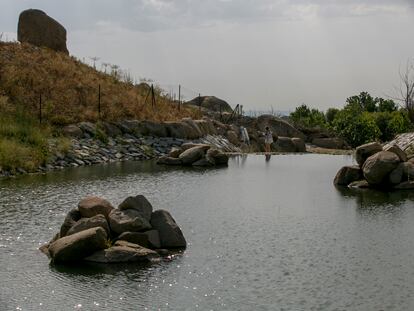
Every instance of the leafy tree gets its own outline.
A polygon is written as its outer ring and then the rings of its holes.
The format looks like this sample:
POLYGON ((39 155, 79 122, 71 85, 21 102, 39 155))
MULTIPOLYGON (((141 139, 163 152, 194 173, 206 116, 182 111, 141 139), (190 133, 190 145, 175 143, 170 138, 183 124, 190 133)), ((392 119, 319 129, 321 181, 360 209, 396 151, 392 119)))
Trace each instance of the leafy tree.
POLYGON ((381 98, 376 98, 375 101, 377 102, 378 106, 378 111, 381 112, 391 112, 396 111, 398 107, 394 101, 389 99, 388 100, 381 98))
POLYGON ((330 124, 332 123, 336 115, 339 111, 339 109, 333 108, 329 108, 326 113, 325 116, 326 117, 326 121, 330 124))
POLYGON ((322 128, 326 127, 325 115, 320 111, 316 109, 310 109, 307 105, 303 104, 302 105, 296 108, 295 111, 290 114, 290 120, 292 120, 295 124, 306 127, 322 127, 322 128))
POLYGON ((349 105, 356 105, 360 107, 362 111, 373 112, 377 110, 376 102, 372 96, 367 92, 362 92, 358 95, 356 95, 348 98, 346 101, 349 105))

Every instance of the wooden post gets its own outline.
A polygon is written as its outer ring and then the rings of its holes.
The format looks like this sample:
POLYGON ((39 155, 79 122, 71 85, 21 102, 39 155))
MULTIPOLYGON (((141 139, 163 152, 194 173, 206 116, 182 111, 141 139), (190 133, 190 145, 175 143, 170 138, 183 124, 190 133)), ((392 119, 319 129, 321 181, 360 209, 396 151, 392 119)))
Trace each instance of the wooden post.
POLYGON ((178 101, 178 109, 180 112, 181 98, 181 85, 179 85, 178 101))
POLYGON ((42 95, 40 92, 39 99, 39 119, 41 125, 42 122, 42 95))
POLYGON ((153 85, 152 83, 151 88, 152 100, 152 104, 153 108, 155 107, 156 103, 154 89, 153 85))
POLYGON ((201 95, 199 92, 198 101, 199 105, 199 109, 201 112, 201 95))
POLYGON ((98 118, 101 119, 101 86, 99 83, 98 88, 98 118))

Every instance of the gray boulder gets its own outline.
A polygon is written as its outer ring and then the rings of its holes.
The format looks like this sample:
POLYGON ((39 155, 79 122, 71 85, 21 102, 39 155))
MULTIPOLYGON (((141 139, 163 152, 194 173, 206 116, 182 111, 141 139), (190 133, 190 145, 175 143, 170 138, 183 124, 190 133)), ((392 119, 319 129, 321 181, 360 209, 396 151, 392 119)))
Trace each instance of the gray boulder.
POLYGON ((67 35, 66 30, 61 24, 49 16, 43 11, 35 9, 30 9, 22 12, 19 17, 18 26, 18 32, 17 36, 19 41, 22 43, 29 43, 39 47, 46 47, 56 51, 66 53, 64 54, 69 54, 66 44, 67 35))
POLYGON ((90 218, 82 218, 79 220, 68 230, 66 235, 68 236, 91 228, 100 227, 104 229, 109 236, 110 230, 110 229, 107 221, 104 215, 99 214, 90 218))
POLYGON ((274 151, 281 152, 296 152, 296 146, 292 139, 289 137, 281 137, 279 136, 277 141, 272 144, 272 148, 274 151))
POLYGON ((137 211, 141 216, 142 217, 148 221, 150 221, 151 215, 153 211, 153 208, 150 202, 142 195, 138 195, 134 197, 133 196, 127 197, 118 207, 119 210, 123 210, 132 209, 137 211))
POLYGON ((78 203, 78 208, 82 217, 87 218, 95 216, 99 214, 100 214, 104 215, 108 220, 108 216, 110 212, 114 209, 110 202, 104 199, 95 196, 91 196, 83 199, 78 203))
POLYGON ((114 137, 121 136, 123 132, 122 131, 116 124, 108 122, 101 122, 101 125, 105 133, 110 137, 114 137))
POLYGON ((359 166, 343 166, 338 172, 335 177, 334 182, 335 185, 346 186, 355 181, 361 180, 363 176, 362 171, 359 166))
POLYGON ((162 156, 157 160, 157 164, 168 165, 181 165, 183 164, 181 160, 182 159, 166 156, 162 156))
POLYGON ((184 122, 168 121, 169 122, 164 122, 164 123, 166 130, 167 136, 170 137, 184 139, 195 139, 201 137, 190 125, 184 122))
POLYGON ((66 216, 62 225, 61 224, 60 233, 60 237, 64 237, 72 226, 79 220, 80 220, 82 216, 81 215, 78 209, 72 209, 72 210, 68 212, 67 216, 66 216))
POLYGON ((148 230, 150 231, 142 232, 125 232, 121 234, 118 238, 118 240, 122 240, 142 246, 148 248, 154 248, 156 249, 161 247, 159 233, 157 230, 148 230))
POLYGON ((68 125, 64 127, 63 127, 62 131, 65 136, 68 136, 76 138, 82 138, 83 136, 83 132, 78 126, 74 125, 68 125))
POLYGON ((181 230, 169 212, 164 210, 158 210, 153 212, 151 219, 151 224, 153 228, 159 232, 160 240, 162 248, 181 248, 186 247, 186 241, 183 235, 181 230))
MULTIPOLYGON (((190 165, 200 159, 204 156, 207 149, 208 148, 204 146, 197 146, 186 150, 182 153, 179 155, 179 159, 180 159, 183 165, 190 165)), ((209 148, 211 147, 209 146, 207 147, 209 148)))
POLYGON ((272 115, 262 115, 257 118, 257 127, 260 131, 264 132, 266 126, 270 126, 269 127, 273 133, 283 137, 297 137, 305 139, 305 135, 294 127, 289 123, 279 118, 272 115))
POLYGON ((218 149, 212 148, 208 150, 206 154, 206 160, 212 163, 214 163, 214 165, 226 165, 228 164, 229 156, 218 149))
POLYGON ((404 163, 401 163, 390 173, 389 178, 389 183, 395 185, 396 185, 402 182, 403 177, 404 173, 404 163))
POLYGON ((121 234, 124 232, 132 232, 145 231, 151 229, 150 223, 144 218, 143 218, 139 212, 133 209, 120 210, 118 209, 113 209, 109 215, 109 222, 111 230, 117 234, 121 234))
POLYGON ((75 261, 80 260, 92 254, 96 251, 102 249, 106 248, 107 239, 107 235, 104 229, 100 227, 97 227, 86 230, 61 238, 50 244, 49 248, 49 252, 53 262, 56 263, 62 263, 75 261))
POLYGON ((185 103, 191 105, 198 107, 200 106, 207 109, 218 112, 232 112, 232 109, 230 105, 225 101, 214 96, 203 96, 199 97, 197 97, 185 103))
POLYGON ((388 181, 388 175, 397 167, 400 162, 399 157, 395 154, 391 152, 387 151, 381 151, 367 158, 362 168, 365 179, 372 185, 379 185, 384 183, 388 181))
POLYGON ((178 158, 180 154, 181 154, 183 150, 181 148, 173 147, 170 151, 168 155, 170 157, 174 158, 178 158))
POLYGON ((356 155, 356 161, 361 168, 367 158, 378 152, 382 151, 382 147, 379 143, 375 142, 370 142, 372 143, 365 144, 360 146, 356 148, 355 157, 356 155))
POLYGON ((300 138, 295 137, 291 139, 293 143, 295 146, 296 152, 306 152, 306 146, 304 140, 301 138, 300 138))
POLYGON ((141 246, 136 244, 131 243, 124 241, 117 241, 112 247, 102 250, 96 252, 89 256, 83 259, 86 261, 100 263, 115 263, 138 262, 157 262, 160 258, 158 254, 154 251, 141 246))
POLYGON ((384 148, 384 151, 388 151, 396 154, 400 159, 400 161, 405 162, 408 160, 407 157, 406 153, 402 150, 396 145, 391 145, 384 148))

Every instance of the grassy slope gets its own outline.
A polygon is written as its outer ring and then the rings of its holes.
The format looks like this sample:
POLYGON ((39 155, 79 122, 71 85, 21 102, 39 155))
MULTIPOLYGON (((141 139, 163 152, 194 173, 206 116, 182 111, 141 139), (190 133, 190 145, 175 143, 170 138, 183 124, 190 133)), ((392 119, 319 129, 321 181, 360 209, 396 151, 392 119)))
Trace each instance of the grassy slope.
POLYGON ((101 119, 109 121, 128 119, 151 120, 155 121, 176 120, 186 117, 199 118, 198 110, 184 107, 178 110, 176 105, 160 94, 160 90, 156 90, 156 106, 152 107, 149 100, 144 104, 148 89, 144 86, 135 86, 129 83, 122 82, 114 76, 100 72, 89 66, 84 64, 72 57, 43 48, 39 48, 26 44, 0 42, 0 169, 13 170, 18 167, 28 170, 32 170, 45 162, 48 156, 47 139, 56 134, 56 126, 64 125, 81 121, 98 121, 97 103, 98 99, 98 85, 101 85, 101 119), (39 98, 42 93, 43 119, 43 125, 38 124, 39 98))

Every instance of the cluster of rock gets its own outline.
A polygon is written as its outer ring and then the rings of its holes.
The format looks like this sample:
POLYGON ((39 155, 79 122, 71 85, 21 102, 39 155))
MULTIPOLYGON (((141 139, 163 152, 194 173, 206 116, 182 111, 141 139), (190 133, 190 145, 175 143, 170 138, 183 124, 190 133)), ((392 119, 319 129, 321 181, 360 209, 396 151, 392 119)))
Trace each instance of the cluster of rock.
POLYGON ((169 212, 162 210, 153 211, 153 207, 143 195, 128 197, 115 209, 107 200, 97 197, 88 197, 81 200, 76 208, 68 213, 58 233, 50 242, 42 246, 40 250, 44 253, 56 264, 83 261, 102 263, 143 262, 152 262, 160 260, 160 255, 167 255, 171 250, 184 249, 187 244, 181 230, 169 212))
POLYGON ((156 164, 173 165, 191 166, 200 167, 207 167, 227 165, 228 164, 229 156, 221 151, 215 148, 210 145, 205 144, 201 144, 185 143, 181 147, 177 148, 176 147, 172 148, 168 155, 159 158, 156 164))
POLYGON ((408 159, 407 154, 396 145, 387 145, 383 147, 378 143, 372 142, 356 148, 356 160, 359 165, 342 167, 338 172, 334 180, 334 185, 347 186, 353 188, 377 188, 385 190, 392 189, 414 189, 414 182, 412 181, 414 176, 414 158, 408 159))

